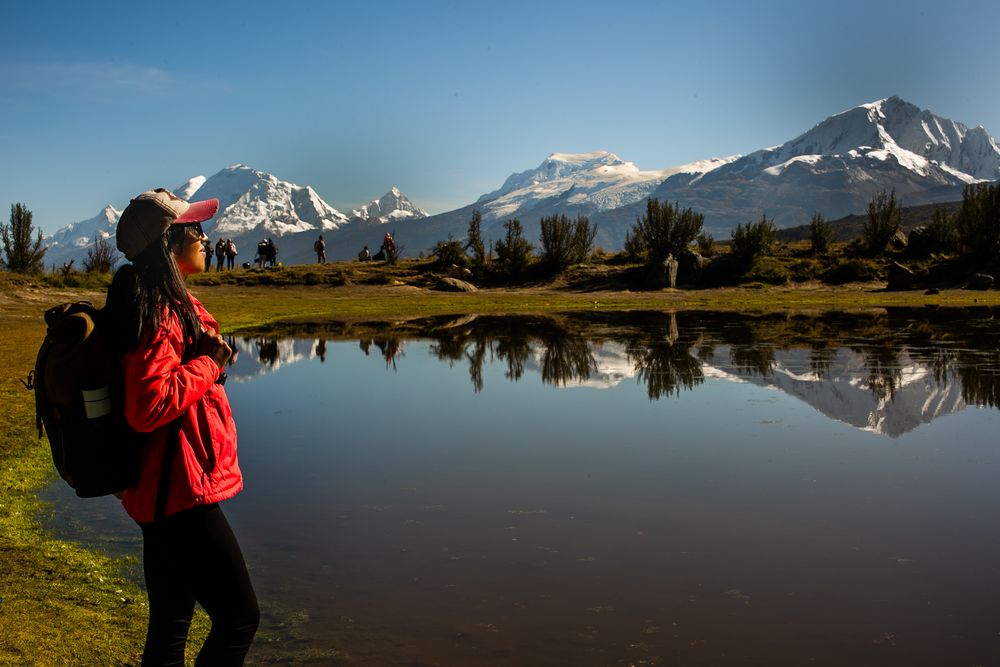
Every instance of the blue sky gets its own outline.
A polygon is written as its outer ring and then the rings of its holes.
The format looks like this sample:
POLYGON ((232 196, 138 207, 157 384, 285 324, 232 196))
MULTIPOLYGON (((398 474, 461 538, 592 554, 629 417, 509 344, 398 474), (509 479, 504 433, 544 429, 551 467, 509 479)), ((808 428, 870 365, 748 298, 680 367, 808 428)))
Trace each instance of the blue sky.
POLYGON ((586 2, 317 2, 89 3, 32 1, 2 3, 0 14, 0 206, 24 201, 45 233, 95 215, 107 202, 121 208, 132 195, 152 186, 176 187, 195 174, 208 176, 237 161, 316 190, 330 204, 344 211, 377 197, 394 185, 431 213, 454 209, 499 186, 510 173, 536 167, 549 153, 608 150, 644 169, 660 169, 699 159, 749 152, 789 140, 828 116, 861 103, 896 95, 938 114, 1000 135, 1000 53, 997 49, 1000 2, 808 2, 586 2))

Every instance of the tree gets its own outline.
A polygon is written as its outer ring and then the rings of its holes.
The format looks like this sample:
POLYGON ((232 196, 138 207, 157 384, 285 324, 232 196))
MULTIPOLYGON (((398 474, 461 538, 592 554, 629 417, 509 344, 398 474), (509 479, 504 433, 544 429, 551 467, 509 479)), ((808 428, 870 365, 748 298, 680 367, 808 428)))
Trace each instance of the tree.
POLYGON ((648 198, 646 212, 641 219, 637 218, 636 222, 628 234, 626 241, 626 248, 630 255, 638 251, 642 252, 652 264, 661 262, 669 255, 677 256, 691 244, 701 231, 704 218, 702 214, 696 213, 691 209, 680 209, 678 205, 662 204, 655 198, 648 198))
POLYGON ((813 252, 818 254, 825 253, 830 247, 835 239, 835 233, 832 226, 821 213, 816 212, 813 216, 809 224, 809 232, 811 245, 813 252))
POLYGON ((740 224, 732 231, 730 250, 734 256, 746 265, 750 265, 756 257, 766 254, 774 244, 776 230, 773 224, 767 219, 765 214, 759 222, 755 223, 740 224))
POLYGON ((480 269, 486 264, 486 252, 484 242, 481 233, 481 214, 478 209, 474 209, 469 223, 466 243, 464 249, 472 252, 473 267, 480 269))
POLYGON ((587 216, 578 216, 573 222, 565 215, 553 215, 541 218, 540 223, 541 230, 542 260, 552 269, 560 271, 576 263, 584 261, 592 252, 597 229, 591 225, 587 216))
POLYGON ((899 231, 901 224, 901 208, 897 202, 893 189, 888 196, 884 190, 876 194, 868 206, 868 217, 864 224, 862 239, 869 253, 874 254, 882 253, 893 236, 899 231))
POLYGON ((120 258, 120 255, 107 238, 98 237, 95 242, 94 246, 88 249, 86 258, 83 261, 84 270, 88 273, 110 273, 118 262, 120 258))
POLYGON ((505 237, 495 242, 494 246, 497 256, 497 261, 508 275, 514 276, 520 274, 526 267, 530 258, 532 249, 531 244, 523 237, 523 227, 518 218, 513 218, 504 223, 505 237))
POLYGON ((979 260, 995 260, 1000 252, 1000 183, 988 184, 980 183, 967 185, 963 193, 963 202, 956 219, 958 234, 963 251, 979 260))
POLYGON ((42 245, 42 231, 38 230, 36 239, 32 241, 33 230, 32 213, 23 203, 11 204, 10 225, 0 224, 0 241, 3 247, 7 270, 25 272, 40 272, 43 267, 43 259, 46 249, 42 245))

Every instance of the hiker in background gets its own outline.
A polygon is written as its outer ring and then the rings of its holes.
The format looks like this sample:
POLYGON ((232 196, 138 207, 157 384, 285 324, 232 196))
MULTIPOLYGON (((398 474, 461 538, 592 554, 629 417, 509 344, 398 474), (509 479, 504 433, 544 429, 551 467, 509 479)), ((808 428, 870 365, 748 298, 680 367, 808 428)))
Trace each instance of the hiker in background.
POLYGON ((257 255, 256 260, 258 267, 263 268, 267 259, 268 247, 267 243, 267 239, 262 239, 257 245, 257 255))
POLYGON ((278 251, 277 245, 273 241, 272 239, 268 238, 267 241, 266 254, 267 260, 269 264, 272 268, 276 266, 276 258, 278 251))
POLYGON ((206 238, 204 242, 205 258, 205 270, 206 272, 210 271, 211 267, 211 260, 213 252, 213 247, 209 239, 206 238))
POLYGON ((130 262, 116 271, 106 302, 116 325, 125 385, 125 417, 134 430, 150 434, 142 449, 139 483, 123 492, 120 499, 127 513, 139 524, 143 535, 143 569, 149 604, 149 620, 142 660, 142 665, 182 665, 190 622, 197 602, 207 611, 213 626, 198 656, 197 665, 242 665, 259 623, 259 608, 240 547, 219 504, 242 490, 243 482, 237 458, 237 436, 230 405, 222 385, 232 349, 218 334, 219 324, 186 288, 186 277, 205 271, 207 259, 201 222, 211 218, 218 210, 218 199, 188 203, 163 188, 142 193, 131 201, 118 222, 117 247, 130 262))
MULTIPOLYGON (((223 265, 226 255, 226 251, 227 245, 224 239, 220 237, 215 246, 216 268, 217 272, 221 272, 223 269, 223 265)), ((211 261, 209 256, 208 261, 211 261)))
POLYGON ((314 243, 314 250, 317 255, 317 263, 326 263, 325 244, 326 246, 322 233, 314 243))
POLYGON ((391 233, 387 232, 384 236, 383 241, 383 247, 387 260, 395 259, 396 255, 396 245, 391 233))
POLYGON ((369 261, 371 258, 370 252, 367 245, 365 245, 358 255, 358 261, 369 261))
POLYGON ((237 247, 233 239, 229 238, 226 244, 227 269, 231 270, 235 268, 235 260, 238 254, 237 247))

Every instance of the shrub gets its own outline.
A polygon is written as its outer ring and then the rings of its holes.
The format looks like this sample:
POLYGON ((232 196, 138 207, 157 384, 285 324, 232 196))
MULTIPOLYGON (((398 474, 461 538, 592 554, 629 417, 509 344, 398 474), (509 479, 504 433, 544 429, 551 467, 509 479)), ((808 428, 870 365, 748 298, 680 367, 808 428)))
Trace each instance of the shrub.
POLYGON ((926 228, 928 239, 933 247, 938 249, 942 252, 948 252, 956 250, 959 246, 959 233, 955 218, 939 207, 933 211, 931 219, 926 228))
POLYGON ((464 251, 463 245, 460 241, 454 240, 450 234, 447 240, 437 242, 431 253, 436 256, 439 264, 447 266, 450 265, 466 266, 468 261, 464 251))
POLYGON ((542 261, 555 271, 561 271, 572 265, 583 261, 591 254, 597 230, 595 226, 591 226, 588 217, 578 216, 573 222, 565 215, 554 215, 540 219, 542 254, 542 261))
POLYGON ((763 215, 761 220, 756 223, 739 224, 732 232, 730 251, 737 259, 747 266, 751 265, 754 259, 769 252, 774 244, 776 230, 774 225, 763 215))
POLYGON ((695 239, 696 244, 701 255, 705 257, 711 257, 714 252, 714 238, 709 233, 702 232, 695 239))
POLYGON ((862 236, 863 243, 870 254, 878 254, 883 252, 889 242, 900 228, 901 222, 901 208, 896 201, 894 189, 888 196, 884 190, 878 193, 869 203, 867 220, 865 221, 862 236))
POLYGON ((637 258, 645 256, 652 263, 661 263, 670 253, 676 257, 693 242, 701 230, 704 218, 702 214, 696 213, 690 208, 681 210, 678 205, 662 204, 655 198, 648 198, 645 215, 638 220, 626 236, 626 252, 637 258))
POLYGON ((824 281, 831 284, 842 284, 850 282, 867 282, 878 278, 878 267, 870 260, 858 258, 851 258, 832 267, 821 276, 824 281))
POLYGON ((809 224, 809 234, 811 246, 814 253, 821 254, 827 252, 835 239, 835 233, 832 226, 821 213, 817 212, 813 216, 809 224))
POLYGON ((505 234, 503 239, 499 239, 493 244, 493 249, 496 253, 498 262, 502 270, 511 276, 518 275, 525 269, 531 256, 532 248, 531 244, 524 238, 523 227, 519 220, 515 218, 504 223, 505 234))
POLYGON ((83 262, 85 272, 90 273, 111 273, 120 258, 120 255, 107 238, 98 238, 92 247, 87 250, 87 255, 83 262))
POLYGON ((968 184, 963 192, 963 202, 956 219, 957 231, 963 252, 981 260, 995 260, 1000 251, 1000 183, 988 184, 968 184))

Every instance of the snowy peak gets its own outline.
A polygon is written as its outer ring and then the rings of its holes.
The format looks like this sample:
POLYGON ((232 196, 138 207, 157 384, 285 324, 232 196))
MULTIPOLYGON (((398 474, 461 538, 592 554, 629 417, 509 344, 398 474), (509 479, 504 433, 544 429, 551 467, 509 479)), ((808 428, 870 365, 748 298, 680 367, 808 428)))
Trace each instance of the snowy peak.
POLYGON ((207 180, 205 176, 197 176, 190 179, 185 183, 177 188, 173 191, 175 195, 183 199, 190 201, 192 197, 201 187, 207 180))
POLYGON ((921 176, 937 177, 941 182, 950 181, 973 182, 1000 178, 1000 152, 994 139, 982 128, 971 130, 961 123, 941 117, 894 96, 856 107, 829 117, 807 132, 780 146, 753 154, 753 163, 764 163, 769 175, 778 175, 795 163, 815 165, 827 158, 833 157, 858 163, 867 160, 892 161, 921 176))
POLYGON ((46 259, 91 246, 99 239, 106 239, 114 235, 121 212, 108 204, 93 218, 69 224, 56 232, 45 240, 46 247, 50 248, 46 259))
POLYGON ((237 162, 205 180, 195 193, 198 199, 218 198, 220 202, 219 212, 214 221, 204 225, 209 236, 235 237, 254 231, 263 236, 282 236, 298 232, 336 229, 348 221, 347 217, 323 201, 311 187, 297 185, 237 162))
POLYGON ((351 211, 351 220, 378 224, 426 218, 429 214, 425 211, 417 207, 394 185, 386 194, 364 206, 351 211))
POLYGON ((582 154, 552 153, 537 168, 511 175, 498 190, 483 195, 478 202, 484 221, 494 221, 517 215, 536 214, 540 211, 571 208, 586 214, 613 209, 642 200, 667 178, 677 173, 704 174, 730 162, 735 158, 712 159, 661 170, 645 171, 607 151, 596 151, 582 154))

